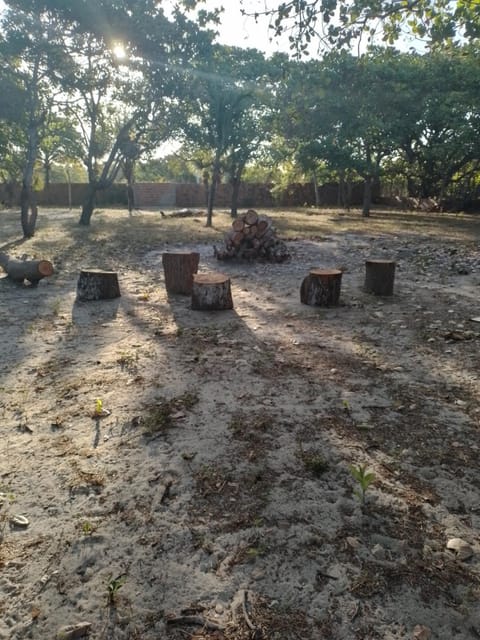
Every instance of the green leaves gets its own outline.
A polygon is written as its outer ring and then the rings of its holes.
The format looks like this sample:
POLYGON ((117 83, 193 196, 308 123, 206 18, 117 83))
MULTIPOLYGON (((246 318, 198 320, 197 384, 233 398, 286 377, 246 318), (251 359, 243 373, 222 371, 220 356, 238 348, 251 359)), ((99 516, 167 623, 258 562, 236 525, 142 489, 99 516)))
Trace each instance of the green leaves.
MULTIPOLYGON (((400 39, 406 30, 415 35, 433 42, 443 42, 465 38, 472 40, 480 35, 480 4, 471 0, 418 0, 412 1, 370 0, 291 0, 280 3, 275 9, 256 10, 253 14, 245 10, 246 15, 266 15, 271 17, 276 36, 288 31, 291 35, 292 48, 300 55, 305 48, 305 44, 314 37, 327 49, 331 46, 349 48, 360 39, 363 33, 375 35, 387 42, 392 43, 400 39)), ((259 5, 263 5, 262 0, 257 0, 259 5)))
POLYGON ((361 500, 362 504, 366 504, 365 503, 366 492, 370 485, 374 482, 375 478, 375 473, 367 471, 367 465, 360 465, 356 466, 351 466, 350 471, 353 477, 357 482, 359 486, 359 490, 354 490, 354 494, 361 500))

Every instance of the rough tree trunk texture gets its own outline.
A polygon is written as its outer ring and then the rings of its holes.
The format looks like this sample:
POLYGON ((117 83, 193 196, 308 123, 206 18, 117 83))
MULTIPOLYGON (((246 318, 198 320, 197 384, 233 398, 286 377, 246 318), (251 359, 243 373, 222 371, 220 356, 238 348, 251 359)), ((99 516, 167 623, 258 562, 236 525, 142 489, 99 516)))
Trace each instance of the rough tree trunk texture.
POLYGON ((365 177, 364 184, 364 193, 363 200, 362 217, 369 217, 371 208, 372 198, 372 176, 369 175, 365 177))
POLYGON ((235 219, 238 215, 238 205, 240 186, 240 179, 235 176, 232 180, 232 185, 231 208, 231 217, 235 219))
POLYGON ((305 277, 301 285, 300 294, 301 303, 309 305, 326 307, 338 305, 340 296, 341 286, 342 271, 333 269, 324 270, 320 269, 312 269, 307 277, 305 277))
POLYGON ((192 294, 193 276, 197 273, 200 257, 199 253, 195 252, 186 253, 185 252, 162 253, 162 261, 165 279, 165 286, 168 293, 179 294, 192 294))
POLYGON ((28 280, 31 284, 36 285, 41 279, 52 275, 54 271, 52 263, 46 260, 22 260, 10 258, 7 254, 0 252, 0 265, 5 271, 10 279, 18 283, 23 283, 24 280, 28 280))
POLYGON ((366 292, 384 296, 389 296, 393 294, 395 271, 396 264, 394 261, 380 260, 367 260, 365 264, 366 267, 365 282, 364 288, 366 292))
POLYGON ((93 213, 95 206, 97 190, 97 186, 89 184, 88 191, 82 206, 82 212, 79 220, 79 224, 83 226, 89 226, 93 213))
POLYGON ((36 227, 36 223, 38 215, 38 211, 33 190, 23 184, 20 197, 21 215, 21 224, 23 233, 25 238, 30 238, 34 236, 36 227))
POLYGON ((193 275, 192 300, 191 308, 194 310, 225 310, 233 308, 233 304, 230 281, 229 277, 222 273, 216 272, 206 273, 193 275))
POLYGON ((105 271, 93 269, 88 270, 81 270, 77 285, 77 301, 93 301, 107 299, 113 299, 121 296, 120 292, 117 274, 116 272, 105 271))

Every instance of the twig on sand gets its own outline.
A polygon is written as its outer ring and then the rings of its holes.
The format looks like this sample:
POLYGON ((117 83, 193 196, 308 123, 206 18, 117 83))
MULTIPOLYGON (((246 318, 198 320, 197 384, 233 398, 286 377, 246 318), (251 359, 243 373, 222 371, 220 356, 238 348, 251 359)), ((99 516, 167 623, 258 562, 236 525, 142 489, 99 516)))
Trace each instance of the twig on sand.
POLYGON ((260 627, 254 625, 249 615, 247 610, 248 606, 248 590, 245 590, 243 594, 242 603, 242 610, 245 621, 248 627, 252 632, 250 636, 251 640, 263 640, 263 633, 260 627))

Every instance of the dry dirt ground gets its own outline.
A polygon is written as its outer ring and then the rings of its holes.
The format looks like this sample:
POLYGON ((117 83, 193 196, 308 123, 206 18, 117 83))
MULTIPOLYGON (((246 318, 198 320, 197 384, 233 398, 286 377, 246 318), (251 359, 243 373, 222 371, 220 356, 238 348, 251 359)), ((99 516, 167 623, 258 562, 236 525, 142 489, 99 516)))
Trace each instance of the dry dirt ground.
POLYGON ((18 213, 0 211, 0 249, 12 255, 48 258, 55 264, 55 275, 32 288, 0 278, 0 432, 0 638, 12 640, 68 638, 166 640, 408 640, 473 640, 480 637, 480 364, 480 219, 467 216, 377 211, 365 222, 356 211, 270 211, 281 237, 286 238, 292 259, 284 264, 217 263, 211 248, 230 224, 226 213, 217 213, 210 231, 201 217, 180 219, 151 212, 100 211, 93 216, 91 229, 77 227, 78 211, 41 211, 35 238, 21 243, 18 213), (165 294, 161 252, 174 249, 199 250, 201 271, 220 269, 231 276, 235 310, 220 312, 191 311, 188 297, 165 294), (311 266, 343 269, 341 305, 330 309, 300 305, 299 285, 311 266), (123 296, 113 301, 76 303, 78 271, 89 266, 117 270, 123 296), (362 291, 366 258, 389 258, 397 262, 394 296, 380 299, 362 291), (375 474, 363 501, 351 467, 375 474), (97 398, 111 415, 93 419, 97 398), (19 514, 28 520, 28 527, 13 524, 19 514))

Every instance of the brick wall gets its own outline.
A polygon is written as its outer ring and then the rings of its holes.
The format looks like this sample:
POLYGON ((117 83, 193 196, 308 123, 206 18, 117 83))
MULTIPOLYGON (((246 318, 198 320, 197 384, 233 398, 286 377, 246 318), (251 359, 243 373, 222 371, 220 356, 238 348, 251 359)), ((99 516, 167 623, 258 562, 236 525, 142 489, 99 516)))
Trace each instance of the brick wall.
MULTIPOLYGON (((136 183, 134 187, 136 207, 157 209, 173 207, 184 208, 190 207, 206 208, 206 193, 204 185, 192 183, 136 183)), ((292 184, 280 193, 272 194, 272 185, 245 183, 240 186, 238 207, 243 208, 255 207, 292 206, 314 205, 315 201, 313 184, 292 184)), ((55 183, 45 190, 37 192, 37 201, 40 206, 52 206, 65 207, 69 205, 69 189, 67 184, 55 183)), ((127 201, 125 184, 115 184, 105 191, 98 193, 97 206, 119 205, 125 206, 127 201)), ((333 206, 337 204, 338 187, 334 183, 319 187, 321 205, 333 206)), ((16 186, 12 189, 5 185, 0 185, 0 201, 9 206, 19 206, 20 187, 16 186)), ((217 190, 215 204, 216 208, 229 208, 231 203, 231 184, 219 184, 217 190)), ((73 207, 81 206, 88 188, 87 184, 71 184, 71 200, 73 207)), ((351 205, 361 204, 363 195, 363 184, 354 185, 351 205)))

